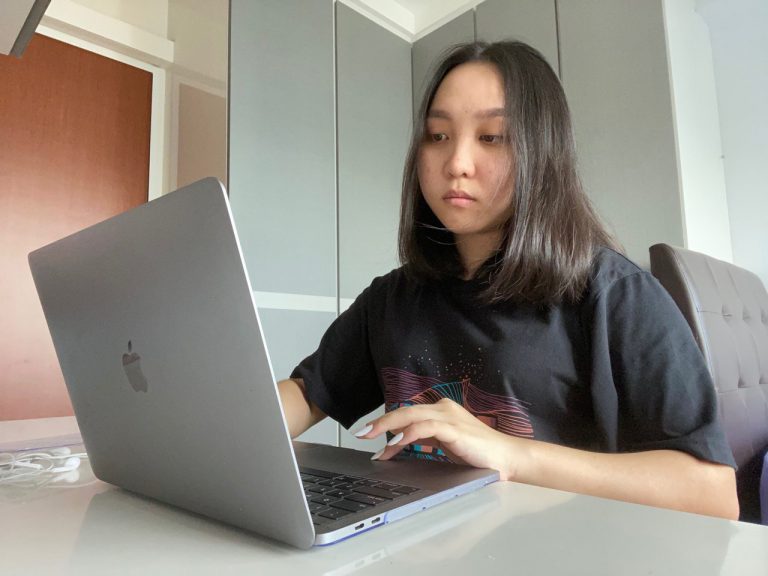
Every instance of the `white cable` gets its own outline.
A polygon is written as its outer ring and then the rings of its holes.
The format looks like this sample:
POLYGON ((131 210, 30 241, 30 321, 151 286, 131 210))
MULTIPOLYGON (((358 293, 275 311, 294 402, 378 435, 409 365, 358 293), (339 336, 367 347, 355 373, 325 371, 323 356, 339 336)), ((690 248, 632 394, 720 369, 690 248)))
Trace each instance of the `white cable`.
POLYGON ((33 476, 68 473, 74 471, 80 466, 81 458, 87 458, 87 453, 72 454, 71 449, 67 447, 61 447, 52 449, 46 452, 6 453, 0 453, 0 483, 9 483, 33 476))

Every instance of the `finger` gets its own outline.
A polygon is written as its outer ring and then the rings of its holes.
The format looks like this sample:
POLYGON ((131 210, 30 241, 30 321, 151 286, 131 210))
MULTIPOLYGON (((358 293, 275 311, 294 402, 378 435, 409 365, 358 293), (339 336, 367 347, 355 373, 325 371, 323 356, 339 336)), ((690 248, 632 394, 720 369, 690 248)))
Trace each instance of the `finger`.
POLYGON ((392 458, 401 452, 408 445, 396 445, 392 446, 386 445, 372 456, 370 460, 380 460, 384 461, 392 458))
POLYGON ((373 429, 365 437, 373 437, 377 436, 383 432, 389 432, 394 434, 415 423, 426 420, 437 420, 446 418, 445 405, 431 404, 405 406, 391 411, 371 422, 373 429))
POLYGON ((436 446, 442 448, 446 445, 453 444, 458 438, 458 427, 450 423, 438 420, 426 420, 420 422, 414 423, 403 429, 402 433, 395 436, 391 439, 388 445, 393 447, 398 446, 403 447, 415 443, 426 445, 436 446))
POLYGON ((449 423, 431 421, 417 424, 404 431, 403 436, 395 445, 404 448, 410 445, 431 446, 440 450, 445 457, 451 462, 459 464, 467 463, 465 458, 458 455, 451 449, 461 433, 458 427, 449 423))
MULTIPOLYGON (((404 432, 402 431, 399 433, 393 435, 391 439, 387 443, 387 445, 392 446, 399 445, 406 446, 410 443, 407 442, 403 443, 402 441, 404 437, 404 432)), ((440 447, 439 441, 433 438, 424 438, 417 441, 420 446, 440 447)))
POLYGON ((373 423, 367 423, 364 427, 357 431, 352 434, 358 438, 368 438, 370 434, 373 430, 373 423))
POLYGON ((365 426, 353 434, 356 437, 362 440, 377 439, 383 432, 389 432, 395 437, 401 430, 387 430, 377 425, 376 421, 365 426))
POLYGON ((419 422, 408 427, 398 434, 392 437, 388 444, 372 457, 372 460, 390 460, 409 445, 414 444, 439 448, 451 461, 458 462, 463 461, 446 448, 446 445, 458 439, 457 427, 449 423, 437 420, 419 422))
POLYGON ((391 419, 388 417, 389 413, 368 422, 353 435, 358 438, 369 439, 375 438, 386 432, 391 432, 395 433, 400 431, 393 429, 390 423, 391 419))

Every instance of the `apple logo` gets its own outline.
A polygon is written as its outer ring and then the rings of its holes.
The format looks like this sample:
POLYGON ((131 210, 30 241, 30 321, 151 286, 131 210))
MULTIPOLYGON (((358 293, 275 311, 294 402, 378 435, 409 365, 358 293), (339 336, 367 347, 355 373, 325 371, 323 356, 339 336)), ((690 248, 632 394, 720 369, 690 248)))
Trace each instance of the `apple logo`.
POLYGON ((123 369, 132 388, 136 391, 148 392, 148 383, 142 371, 140 362, 141 358, 139 354, 132 351, 132 343, 129 339, 128 346, 128 352, 123 354, 122 359, 123 369))

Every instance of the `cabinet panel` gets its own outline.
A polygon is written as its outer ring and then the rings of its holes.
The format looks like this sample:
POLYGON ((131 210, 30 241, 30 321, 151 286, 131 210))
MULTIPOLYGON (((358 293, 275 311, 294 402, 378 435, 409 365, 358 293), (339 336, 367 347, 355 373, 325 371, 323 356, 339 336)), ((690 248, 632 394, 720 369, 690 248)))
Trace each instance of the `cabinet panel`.
POLYGON ((337 79, 338 147, 339 290, 341 298, 354 298, 377 276, 387 273, 397 266, 397 236, 402 174, 411 126, 411 107, 410 44, 342 4, 337 4, 337 79))
POLYGON ((599 211, 613 228, 631 258, 643 266, 648 267, 648 247, 658 241, 683 246, 684 237, 666 43, 661 0, 638 2, 634 0, 584 0, 559 3, 561 74, 573 116, 581 173, 586 188, 599 211))
POLYGON ((273 1, 231 0, 230 61, 229 183, 233 210, 254 289, 259 291, 336 296, 335 151, 333 1, 329 0, 289 0, 273 1))
POLYGON ((491 42, 512 39, 524 41, 541 52, 555 71, 558 71, 558 54, 555 0, 487 0, 476 7, 476 32, 478 40, 491 42))

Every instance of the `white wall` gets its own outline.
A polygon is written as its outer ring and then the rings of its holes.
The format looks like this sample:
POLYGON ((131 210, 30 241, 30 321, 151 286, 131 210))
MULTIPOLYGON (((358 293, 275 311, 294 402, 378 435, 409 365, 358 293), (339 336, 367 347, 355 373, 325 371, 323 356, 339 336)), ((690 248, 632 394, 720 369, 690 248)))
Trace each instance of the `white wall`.
POLYGON ((178 139, 175 188, 183 186, 205 177, 214 176, 227 185, 227 109, 226 98, 195 87, 185 83, 179 83, 175 101, 178 107, 177 128, 176 134, 178 139))
POLYGON ((708 24, 710 30, 719 109, 733 255, 733 263, 757 273, 768 287, 768 173, 768 105, 768 3, 764 0, 697 0, 697 8, 708 24))
POLYGON ((727 261, 732 261, 730 226, 714 71, 708 26, 696 9, 695 0, 664 0, 665 20, 668 48, 680 185, 682 197, 686 247, 727 261))
POLYGON ((166 37, 166 31, 162 30, 157 33, 147 30, 147 28, 157 28, 156 22, 167 22, 167 0, 161 0, 147 12, 142 12, 140 7, 146 5, 138 4, 125 12, 130 12, 132 20, 140 23, 143 27, 130 23, 102 10, 110 8, 112 13, 120 13, 118 2, 109 2, 102 4, 93 0, 83 0, 79 2, 72 0, 52 0, 41 21, 41 25, 75 37, 79 39, 139 60, 144 63, 164 69, 173 62, 174 46, 166 37), (99 9, 92 8, 87 4, 92 4, 99 9))
POLYGON ((168 17, 167 34, 169 39, 174 41, 175 46, 174 69, 198 76, 200 80, 219 83, 222 87, 226 85, 228 70, 228 18, 229 4, 228 0, 168 0, 168 17))
POLYGON ((168 26, 168 0, 73 0, 73 1, 103 14, 137 27, 162 37, 166 37, 168 26))
POLYGON ((168 0, 168 38, 174 42, 175 49, 173 65, 169 67, 171 90, 169 105, 170 126, 168 147, 170 155, 170 188, 174 189, 206 176, 215 176, 227 184, 227 104, 226 97, 228 66, 229 0, 168 0))

